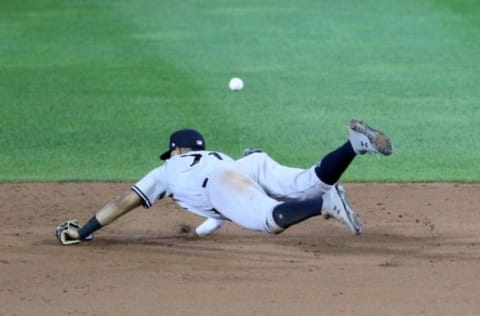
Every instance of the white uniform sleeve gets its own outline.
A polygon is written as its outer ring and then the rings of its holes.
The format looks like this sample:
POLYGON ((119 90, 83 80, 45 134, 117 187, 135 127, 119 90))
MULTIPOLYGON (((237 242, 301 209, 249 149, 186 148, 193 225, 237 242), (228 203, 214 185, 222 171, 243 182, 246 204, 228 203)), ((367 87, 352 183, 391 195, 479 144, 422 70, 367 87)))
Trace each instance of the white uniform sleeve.
POLYGON ((196 234, 199 236, 205 236, 210 234, 217 230, 223 226, 229 221, 227 220, 211 218, 209 218, 205 221, 195 229, 196 234))
POLYGON ((149 208, 157 201, 162 198, 167 194, 168 186, 168 181, 166 173, 165 166, 164 165, 152 170, 133 186, 132 185, 132 190, 138 194, 142 200, 142 204, 145 208, 149 208))

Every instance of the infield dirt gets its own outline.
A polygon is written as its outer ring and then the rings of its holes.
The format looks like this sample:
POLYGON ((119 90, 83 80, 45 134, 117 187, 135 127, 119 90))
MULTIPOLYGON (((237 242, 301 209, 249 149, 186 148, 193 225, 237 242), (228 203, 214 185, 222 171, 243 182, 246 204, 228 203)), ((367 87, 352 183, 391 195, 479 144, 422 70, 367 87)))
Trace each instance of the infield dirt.
POLYGON ((480 315, 480 235, 478 209, 480 202, 480 184, 381 184, 345 183, 352 205, 359 212, 364 223, 365 233, 358 237, 352 236, 346 228, 333 221, 317 217, 293 227, 279 235, 250 232, 230 223, 212 236, 199 240, 186 240, 175 235, 175 226, 180 223, 197 224, 203 220, 180 209, 169 201, 159 201, 150 211, 139 208, 96 233, 94 241, 71 246, 60 246, 54 236, 55 226, 67 219, 75 218, 83 222, 113 197, 129 189, 131 183, 20 183, 16 184, 0 184, 1 213, 0 266, 0 315, 196 315, 366 315, 480 315))

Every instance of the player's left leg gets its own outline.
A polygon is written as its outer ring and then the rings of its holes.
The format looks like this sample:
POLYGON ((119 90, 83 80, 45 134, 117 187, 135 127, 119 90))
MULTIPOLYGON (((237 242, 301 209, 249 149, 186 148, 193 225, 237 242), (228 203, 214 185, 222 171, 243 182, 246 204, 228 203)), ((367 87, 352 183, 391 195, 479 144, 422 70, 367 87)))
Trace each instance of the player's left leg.
POLYGON ((362 225, 357 214, 350 206, 345 189, 340 185, 336 184, 358 154, 363 154, 367 152, 389 155, 392 153, 392 145, 390 140, 383 132, 373 129, 363 122, 356 120, 351 120, 349 128, 349 138, 343 145, 325 155, 317 165, 306 170, 282 166, 272 159, 266 153, 254 151, 236 162, 271 196, 278 199, 290 200, 275 207, 272 213, 272 219, 280 228, 285 229, 309 218, 324 213, 334 217, 344 223, 353 234, 360 234, 362 230, 362 225))
POLYGON ((209 180, 205 187, 208 199, 212 207, 223 216, 234 223, 247 229, 272 233, 276 233, 284 230, 276 224, 271 217, 271 212, 274 207, 281 203, 267 195, 259 185, 248 176, 240 171, 233 168, 228 169, 220 169, 209 175, 209 180))
POLYGON ((342 190, 336 187, 323 196, 309 199, 280 202, 272 198, 255 182, 249 177, 238 170, 226 169, 210 175, 206 188, 208 198, 213 208, 219 213, 228 219, 244 228, 272 233, 279 233, 293 225, 297 224, 311 217, 320 215, 325 212, 337 218, 348 226, 352 233, 357 234, 361 233, 361 227, 355 213, 350 209, 342 190))
POLYGON ((320 198, 298 201, 288 201, 278 205, 272 210, 272 218, 277 225, 283 229, 286 229, 291 226, 299 223, 314 216, 324 214, 328 214, 337 219, 348 227, 352 234, 359 235, 362 231, 362 224, 356 212, 350 206, 345 189, 341 185, 337 184, 320 198))

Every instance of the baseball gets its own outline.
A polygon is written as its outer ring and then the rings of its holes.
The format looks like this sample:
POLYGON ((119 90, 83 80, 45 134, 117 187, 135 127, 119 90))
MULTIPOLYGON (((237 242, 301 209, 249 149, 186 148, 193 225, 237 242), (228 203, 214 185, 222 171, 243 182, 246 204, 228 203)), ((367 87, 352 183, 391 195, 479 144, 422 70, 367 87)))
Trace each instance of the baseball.
POLYGON ((242 80, 242 79, 235 77, 230 80, 229 85, 230 90, 235 91, 239 91, 243 89, 244 84, 242 80))

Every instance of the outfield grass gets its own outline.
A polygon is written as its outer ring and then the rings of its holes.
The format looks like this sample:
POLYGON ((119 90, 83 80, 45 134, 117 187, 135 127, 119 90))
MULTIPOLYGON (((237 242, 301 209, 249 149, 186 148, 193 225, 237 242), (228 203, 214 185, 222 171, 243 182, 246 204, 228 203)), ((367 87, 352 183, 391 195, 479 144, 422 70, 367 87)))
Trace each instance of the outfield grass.
POLYGON ((238 157, 245 147, 262 147, 278 160, 289 165, 307 167, 315 163, 327 152, 344 142, 347 134, 346 125, 351 118, 360 118, 385 131, 393 138, 396 152, 389 158, 359 157, 345 175, 343 181, 479 181, 480 105, 480 3, 475 1, 382 1, 364 0, 317 1, 255 0, 230 2, 217 0, 179 1, 0 1, 0 181, 135 180, 161 162, 156 158, 167 146, 168 136, 173 129, 193 126, 205 134, 209 147, 238 157), (228 79, 234 75, 245 79, 245 89, 237 94, 227 90, 228 79))

